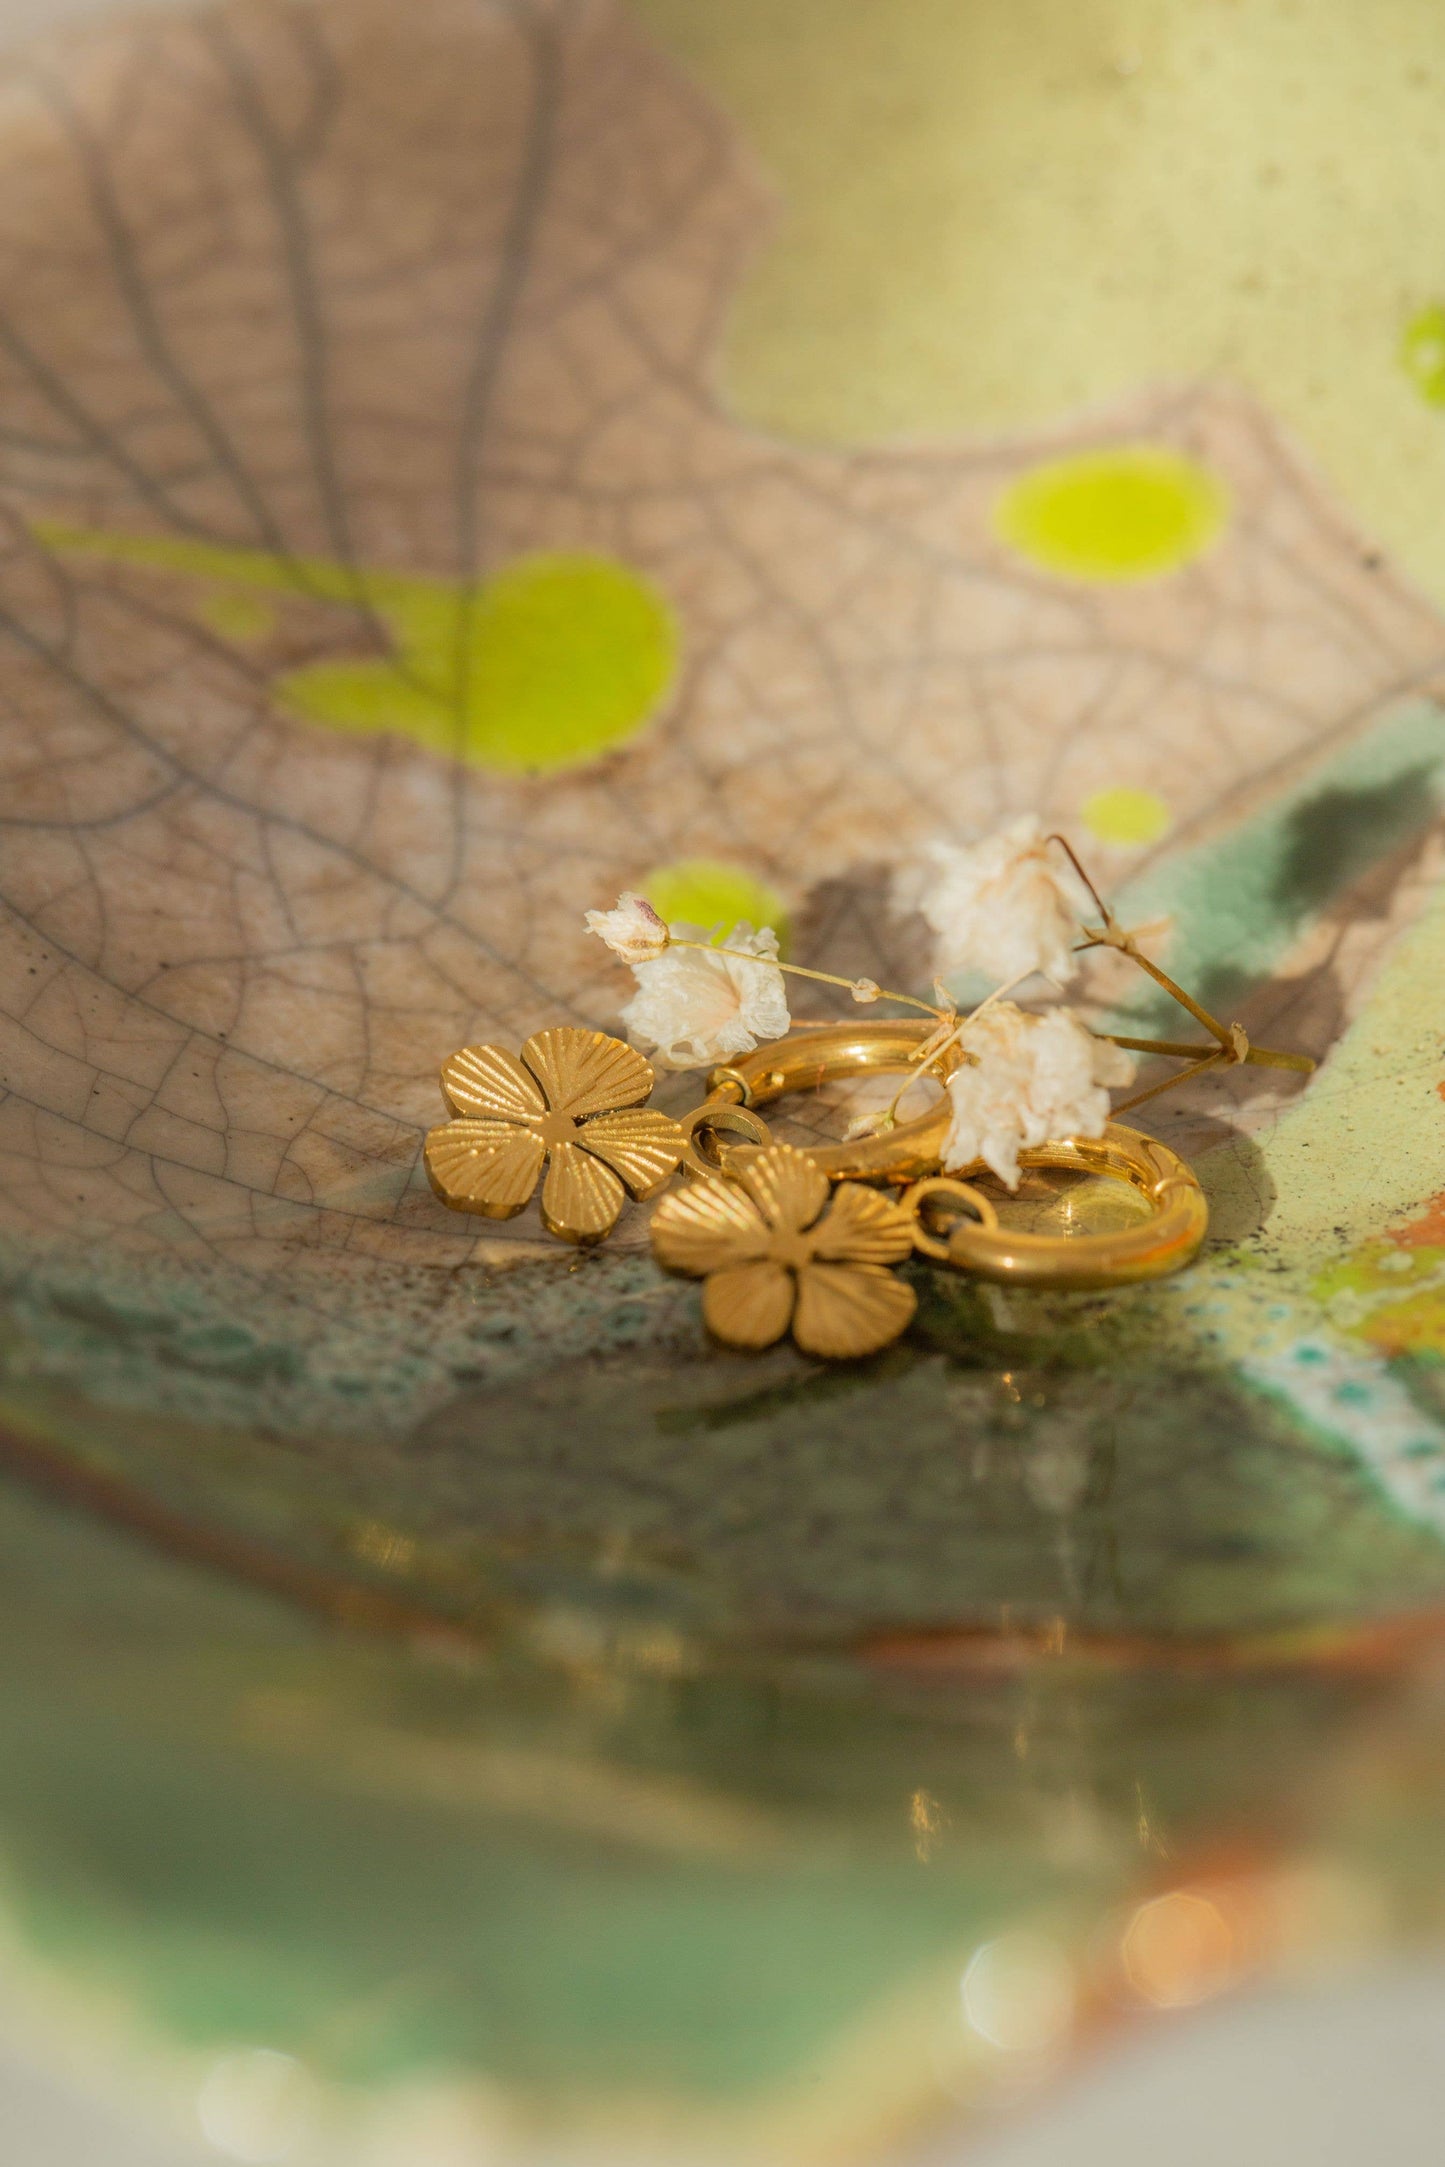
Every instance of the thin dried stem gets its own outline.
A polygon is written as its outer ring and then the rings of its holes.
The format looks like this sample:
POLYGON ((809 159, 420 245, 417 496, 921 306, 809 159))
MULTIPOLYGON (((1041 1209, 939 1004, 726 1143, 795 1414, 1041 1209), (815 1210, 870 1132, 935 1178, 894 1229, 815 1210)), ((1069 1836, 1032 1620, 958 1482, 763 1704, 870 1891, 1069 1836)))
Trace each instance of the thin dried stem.
POLYGON ((1064 851, 1076 873, 1087 889, 1106 927, 1115 928, 1117 923, 1113 913, 1100 895, 1090 876, 1067 839, 1060 833, 1054 832, 1045 838, 1046 843, 1055 843, 1064 851))
MULTIPOLYGON (((1231 1032, 1196 1001, 1166 973, 1138 950, 1128 935, 1113 939, 1098 935, 1090 935, 1075 952, 1083 952, 1099 946, 1113 947, 1123 953, 1165 990, 1227 1051, 1233 1051, 1231 1032)), ((1117 927, 1111 920, 1111 929, 1117 933, 1117 927)))
MULTIPOLYGON (((756 955, 720 944, 670 936, 668 946, 675 948, 684 948, 733 957, 744 961, 769 963, 786 974, 836 986, 852 992, 857 999, 856 987, 872 987, 873 981, 853 979, 756 955)), ((866 995, 868 1006, 878 1000, 894 1002, 922 1010, 941 1024, 946 1020, 946 1012, 918 998, 876 987, 866 995)))
MULTIPOLYGON (((1190 1043, 1109 1033, 1097 1034, 1125 1050, 1154 1053, 1189 1060, 1213 1050, 1190 1043)), ((1251 1043, 1243 1058, 1246 1063, 1310 1074, 1316 1065, 1312 1057, 1256 1046, 1251 1043)))
MULTIPOLYGON (((1230 1065, 1243 1062, 1309 1073, 1317 1066, 1311 1057, 1251 1045, 1239 1026, 1226 1027, 1138 948, 1134 936, 1120 928, 1114 914, 1102 897, 1067 838, 1055 832, 1046 839, 1059 845, 1090 894, 1103 921, 1103 932, 1089 934, 1075 952, 1106 946, 1125 954, 1190 1014, 1209 1033, 1230 1065)), ((1111 1034, 1096 1034, 1109 1036, 1113 1042, 1131 1050, 1156 1051, 1186 1059, 1199 1050, 1176 1042, 1137 1040, 1111 1034)), ((1197 1062, 1175 1081, 1184 1081, 1201 1067, 1220 1064, 1197 1062)), ((1153 1086, 1148 1097, 1169 1086, 1153 1086)))
MULTIPOLYGON (((893 1126, 901 1099, 919 1075, 927 1073, 960 1037, 964 1029, 991 1006, 1013 991, 1028 978, 1038 974, 1031 971, 996 988, 968 1015, 957 1018, 940 1039, 937 1034, 925 1041, 913 1059, 911 1069, 878 1120, 878 1128, 883 1129, 893 1126)), ((948 1025, 949 1017, 940 1015, 940 1027, 948 1025)))
POLYGON ((1133 1109, 1162 1094, 1186 1083, 1205 1071, 1222 1065, 1226 1060, 1225 1050, 1221 1048, 1206 1052, 1187 1067, 1117 1104, 1111 1111, 1114 1116, 1133 1109))

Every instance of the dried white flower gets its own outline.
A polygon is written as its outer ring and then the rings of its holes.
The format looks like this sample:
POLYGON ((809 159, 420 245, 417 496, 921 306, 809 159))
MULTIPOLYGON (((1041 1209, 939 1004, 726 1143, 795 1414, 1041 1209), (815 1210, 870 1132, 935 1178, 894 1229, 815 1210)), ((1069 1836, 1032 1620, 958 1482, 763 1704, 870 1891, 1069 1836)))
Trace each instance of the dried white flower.
POLYGON ((1072 950, 1088 895, 1062 855, 1049 847, 1037 817, 1029 815, 967 847, 935 839, 895 875, 891 902, 897 912, 919 911, 937 938, 935 966, 941 975, 974 970, 997 984, 1013 984, 1037 970, 1063 985, 1078 968, 1072 950))
POLYGON ((1018 1151, 1069 1137, 1100 1137, 1110 1115, 1109 1087, 1130 1082, 1136 1065, 1125 1051, 1093 1036, 1070 1010, 1060 1008, 1038 1016, 1025 1013, 1012 1003, 998 1001, 964 1025, 959 1044, 975 1059, 956 1070, 947 1083, 953 1111, 942 1164, 952 1172, 981 1160, 1011 1189, 1019 1185, 1018 1151))
POLYGON ((586 930, 600 938, 626 964, 634 966, 660 957, 668 947, 669 935, 667 925, 646 898, 633 892, 624 892, 612 911, 588 910, 584 919, 586 930))
MULTIPOLYGON (((724 1061, 786 1035, 791 1025, 782 972, 777 968, 778 940, 772 928, 754 929, 742 921, 725 936, 723 946, 746 954, 725 954, 717 947, 669 947, 664 954, 633 966, 640 991, 620 1012, 630 1036, 645 1048, 655 1048, 655 1059, 664 1067, 686 1069, 724 1061)), ((680 922, 669 929, 676 940, 708 941, 711 935, 703 928, 680 922)))

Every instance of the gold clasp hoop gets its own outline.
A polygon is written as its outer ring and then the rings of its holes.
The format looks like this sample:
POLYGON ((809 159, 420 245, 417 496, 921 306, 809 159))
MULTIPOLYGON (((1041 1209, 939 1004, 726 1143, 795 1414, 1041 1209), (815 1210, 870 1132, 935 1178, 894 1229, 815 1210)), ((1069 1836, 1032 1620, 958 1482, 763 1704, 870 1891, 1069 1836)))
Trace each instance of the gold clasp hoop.
MULTIPOLYGON (((1083 1290, 1108 1288, 1165 1277, 1193 1261, 1208 1229, 1208 1203, 1193 1171, 1167 1146, 1124 1125, 1110 1123, 1101 1139, 1066 1140, 1019 1152, 1020 1167, 1064 1169, 1123 1181, 1150 1204, 1150 1215, 1132 1227, 1091 1234, 1060 1235, 1005 1228, 991 1211, 957 1223, 944 1240, 914 1240, 925 1255, 943 1255, 951 1265, 997 1283, 1040 1289, 1083 1290)), ((932 1192, 950 1185, 923 1181, 909 1190, 901 1201, 922 1228, 921 1212, 932 1192)), ((962 1181, 956 1184, 975 1206, 988 1203, 962 1181)), ((964 1175, 983 1171, 981 1165, 961 1170, 964 1175)))

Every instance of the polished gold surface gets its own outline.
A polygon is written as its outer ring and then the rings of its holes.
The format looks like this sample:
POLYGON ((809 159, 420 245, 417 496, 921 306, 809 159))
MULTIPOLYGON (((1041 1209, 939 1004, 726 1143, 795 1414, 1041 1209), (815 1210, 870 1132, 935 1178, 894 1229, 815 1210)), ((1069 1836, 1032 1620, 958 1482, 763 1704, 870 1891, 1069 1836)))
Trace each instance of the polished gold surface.
POLYGON ((423 1157, 432 1189, 450 1208, 496 1219, 510 1218, 525 1208, 546 1166, 541 1205, 542 1219, 553 1236, 579 1245, 598 1241, 613 1229, 628 1193, 640 1199, 656 1194, 679 1166, 690 1136, 672 1119, 643 1106, 655 1083, 651 1064, 624 1042, 590 1029, 566 1026, 541 1031, 525 1041, 519 1057, 494 1044, 464 1048, 443 1064, 442 1091, 457 1118, 428 1132, 423 1157))
MULTIPOLYGON (((1208 1205, 1193 1170, 1165 1145, 1122 1124, 1110 1123, 1101 1139, 1063 1141, 1020 1152, 1020 1164, 1025 1169, 1057 1168, 1125 1183, 1147 1205, 1147 1214, 1131 1224, 1091 1233, 1033 1232, 1016 1227, 960 1221, 947 1237, 948 1262, 999 1283, 1050 1289, 1099 1289, 1163 1277, 1186 1266, 1197 1253, 1208 1227, 1208 1205)), ((981 1165, 959 1171, 965 1176, 984 1172, 981 1165)))
POLYGON ((771 1132, 761 1118, 740 1104, 713 1097, 681 1118, 680 1126, 686 1140, 681 1163, 687 1173, 714 1180, 724 1175, 721 1152, 750 1147, 765 1148, 773 1142, 771 1132), (708 1148, 709 1139, 714 1140, 712 1153, 708 1148))
MULTIPOLYGON (((797 1025, 787 1037, 710 1072, 709 1094, 751 1108, 767 1105, 789 1093, 815 1090, 826 1082, 870 1072, 905 1073, 914 1068, 921 1047, 939 1031, 936 1022, 926 1019, 797 1025)), ((937 1171, 952 1112, 945 1095, 922 1115, 879 1134, 808 1148, 808 1157, 831 1181, 860 1180, 904 1185, 937 1171)), ((943 1082, 964 1058, 956 1045, 944 1051, 934 1072, 943 1082)))
POLYGON ((914 1222, 913 1244, 919 1253, 935 1261, 951 1261, 948 1237, 933 1233, 928 1223, 930 1211, 945 1210, 950 1206, 973 1213, 976 1223, 987 1229, 997 1230, 1000 1221, 995 1206, 980 1190, 950 1176, 938 1175, 925 1178, 912 1185, 901 1200, 902 1207, 912 1214, 914 1222))
POLYGON ((903 1332, 917 1308, 913 1290, 890 1269, 907 1258, 914 1243, 914 1220, 901 1206, 858 1184, 833 1191, 811 1153, 775 1144, 751 1156, 732 1178, 693 1182, 667 1196, 652 1215, 653 1255, 667 1269, 703 1279, 703 1315, 711 1333, 726 1345, 762 1350, 789 1332, 805 1352, 836 1360, 874 1353, 903 1332))
MULTIPOLYGON (((1048 1288, 1100 1288, 1162 1277, 1185 1266, 1197 1252, 1208 1226, 1207 1204, 1194 1173, 1169 1147, 1121 1124, 1110 1124, 1102 1139, 1061 1140, 1019 1154, 1024 1169, 1059 1169, 1124 1185, 1142 1208, 1139 1216, 1099 1231, 1039 1230, 1001 1223, 996 1208, 969 1180, 988 1171, 981 1164, 956 1170, 957 1180, 937 1176, 951 1113, 946 1095, 923 1115, 877 1135, 809 1149, 806 1155, 828 1180, 909 1184, 915 1244, 922 1254, 1002 1283, 1048 1288), (933 1231, 928 1217, 945 1206, 947 1192, 975 1216, 955 1224, 945 1237, 933 1231)), ((926 1022, 888 1021, 799 1026, 788 1037, 711 1072, 711 1098, 691 1118, 702 1126, 730 1105, 735 1117, 793 1093, 866 1072, 908 1071, 934 1028, 926 1022)), ((721 1150, 718 1162, 696 1170, 742 1177, 753 1153, 746 1144, 721 1150)), ((955 1047, 938 1064, 946 1078, 962 1058, 955 1047)))

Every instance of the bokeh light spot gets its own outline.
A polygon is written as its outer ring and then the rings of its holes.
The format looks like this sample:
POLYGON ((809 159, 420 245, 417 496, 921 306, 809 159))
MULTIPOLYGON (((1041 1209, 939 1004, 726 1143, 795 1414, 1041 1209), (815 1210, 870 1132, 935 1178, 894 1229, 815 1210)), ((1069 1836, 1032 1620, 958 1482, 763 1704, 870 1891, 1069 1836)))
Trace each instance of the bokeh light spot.
POLYGON ((1042 2054, 1062 2043, 1073 2024, 1075 1993, 1073 1975, 1067 1956, 1058 1943, 1045 1934, 1021 1928, 982 1945, 970 1961, 962 1982, 963 2011, 968 2025, 980 2038, 1001 2051, 1022 2054, 1042 2054))
POLYGON ((291 2056, 266 2048, 248 2048, 222 2056, 209 2067, 198 2089, 195 2112, 203 2134, 214 2148, 234 2160, 250 2163, 282 2162, 296 2157, 312 2135, 316 2114, 315 2086, 302 2065, 291 2056))
POLYGON ((1138 1906, 1122 1935, 1121 1954, 1125 1975, 1136 1995, 1156 2008, 1171 2009, 1193 2006, 1224 1990, 1235 1978, 1239 1964, 1236 1931, 1220 1906, 1205 1895, 1186 1890, 1175 1890, 1138 1906))

